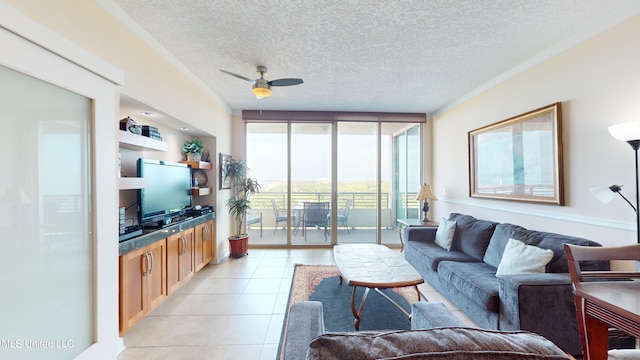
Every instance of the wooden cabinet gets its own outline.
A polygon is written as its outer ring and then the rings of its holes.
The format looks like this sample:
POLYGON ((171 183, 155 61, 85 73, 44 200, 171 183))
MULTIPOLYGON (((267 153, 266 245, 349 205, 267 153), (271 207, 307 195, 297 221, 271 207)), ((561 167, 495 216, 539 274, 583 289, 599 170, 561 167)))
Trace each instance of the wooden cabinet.
POLYGON ((128 330, 165 299, 167 295, 166 280, 166 241, 162 240, 155 243, 129 253, 119 257, 120 277, 120 305, 120 334, 124 334, 128 330))
POLYGON ((210 262, 214 257, 214 233, 215 229, 213 219, 207 222, 196 226, 195 229, 195 248, 194 254, 196 271, 198 271, 210 262))
POLYGON ((167 287, 168 295, 172 293, 195 274, 194 255, 194 229, 192 228, 175 234, 167 238, 167 287))

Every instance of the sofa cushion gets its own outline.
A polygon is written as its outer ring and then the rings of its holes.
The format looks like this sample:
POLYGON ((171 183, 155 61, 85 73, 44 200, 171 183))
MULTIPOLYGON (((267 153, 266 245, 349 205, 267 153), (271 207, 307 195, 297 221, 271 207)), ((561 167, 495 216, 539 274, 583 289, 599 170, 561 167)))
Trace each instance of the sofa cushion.
POLYGON ((448 220, 443 218, 440 223, 436 232, 434 243, 442 248, 450 251, 451 248, 456 227, 456 222, 448 220))
MULTIPOLYGON (((534 245, 546 249, 551 249, 554 253, 553 258, 547 266, 547 272, 556 273, 568 273, 568 264, 564 250, 563 244, 567 243, 584 246, 602 246, 599 243, 582 238, 552 233, 529 230, 516 232, 515 237, 528 244, 534 245)), ((587 271, 608 270, 609 266, 609 261, 585 261, 580 264, 582 270, 587 271)))
POLYGON ((522 331, 507 332, 461 327, 447 327, 423 330, 371 332, 327 333, 314 339, 310 344, 307 353, 306 359, 310 360, 385 359, 436 359, 467 360, 471 358, 482 360, 492 360, 507 359, 511 360, 528 359, 570 359, 558 347, 548 340, 536 334, 522 331))
POLYGON ((452 250, 461 251, 477 259, 482 261, 486 250, 497 223, 489 221, 479 220, 471 216, 457 213, 451 213, 449 219, 456 222, 456 229, 452 246, 452 250))
POLYGON ((544 273, 546 266, 552 258, 554 254, 552 250, 540 248, 533 245, 528 245, 516 239, 510 238, 503 253, 503 256, 496 272, 496 276, 514 274, 537 273, 544 273))
POLYGON ((437 271, 440 278, 450 286, 456 289, 466 297, 468 301, 478 304, 484 309, 494 312, 498 312, 500 303, 499 292, 499 280, 495 275, 496 269, 483 262, 465 263, 450 261, 441 261, 437 271))
MULTIPOLYGON (((497 267, 500 263, 504 250, 509 238, 514 238, 519 240, 528 245, 534 245, 545 249, 549 249, 553 251, 554 255, 552 259, 546 267, 546 272, 557 273, 568 273, 568 265, 564 251, 563 244, 566 243, 584 246, 601 246, 601 244, 587 239, 540 231, 528 230, 519 225, 506 224, 498 224, 491 238, 483 260, 488 264, 497 267)), ((581 267, 583 271, 609 270, 609 263, 606 261, 586 261, 581 263, 581 267)))
POLYGON ((426 268, 427 267, 436 272, 441 261, 472 262, 479 262, 477 259, 461 252, 453 251, 448 251, 432 243, 413 242, 411 245, 412 252, 412 257, 419 259, 420 265, 413 264, 414 267, 426 268))
POLYGON ((501 261, 503 254, 505 248, 509 239, 514 238, 521 239, 515 236, 516 233, 526 229, 520 226, 506 223, 497 225, 493 233, 484 256, 483 261, 488 264, 496 268, 498 267, 501 261))

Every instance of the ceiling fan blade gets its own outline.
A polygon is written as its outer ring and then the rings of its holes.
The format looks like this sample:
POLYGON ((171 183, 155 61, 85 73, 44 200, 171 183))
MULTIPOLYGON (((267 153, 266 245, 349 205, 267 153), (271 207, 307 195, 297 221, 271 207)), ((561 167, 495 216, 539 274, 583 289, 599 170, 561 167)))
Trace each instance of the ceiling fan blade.
POLYGON ((227 74, 238 78, 249 82, 253 83, 256 81, 248 78, 223 69, 220 69, 220 71, 227 74))
POLYGON ((271 86, 287 86, 298 85, 303 83, 303 80, 298 78, 285 78, 281 79, 278 79, 269 81, 268 84, 271 86))

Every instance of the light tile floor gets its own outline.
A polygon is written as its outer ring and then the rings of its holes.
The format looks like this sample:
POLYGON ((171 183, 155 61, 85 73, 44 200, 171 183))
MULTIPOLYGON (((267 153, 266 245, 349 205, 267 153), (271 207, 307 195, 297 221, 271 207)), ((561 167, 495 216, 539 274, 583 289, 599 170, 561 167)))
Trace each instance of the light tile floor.
MULTIPOLYGON (((170 296, 124 336, 125 350, 119 355, 118 360, 238 359, 249 360, 276 359, 277 351, 293 272, 294 264, 334 264, 332 250, 328 249, 250 249, 249 255, 238 259, 228 259, 218 264, 212 264, 205 267, 175 293, 170 296)), ((418 287, 428 301, 441 301, 461 319, 470 326, 477 325, 428 284, 423 284, 418 287)))

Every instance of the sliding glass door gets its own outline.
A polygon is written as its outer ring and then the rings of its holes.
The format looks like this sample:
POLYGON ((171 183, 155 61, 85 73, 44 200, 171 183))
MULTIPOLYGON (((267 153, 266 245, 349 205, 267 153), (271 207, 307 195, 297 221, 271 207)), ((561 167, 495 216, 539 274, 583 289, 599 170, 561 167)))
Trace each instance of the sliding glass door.
POLYGON ((291 122, 246 122, 246 161, 253 174, 261 183, 263 190, 252 199, 252 212, 263 219, 261 223, 255 222, 249 227, 250 243, 254 246, 308 245, 313 246, 341 243, 379 243, 398 246, 400 242, 395 222, 396 218, 405 218, 412 213, 407 205, 411 205, 420 183, 420 124, 344 121, 322 122, 291 122))
POLYGON ((332 196, 332 123, 291 123, 291 209, 296 218, 296 225, 294 229, 291 244, 331 244, 331 232, 329 220, 332 196))

